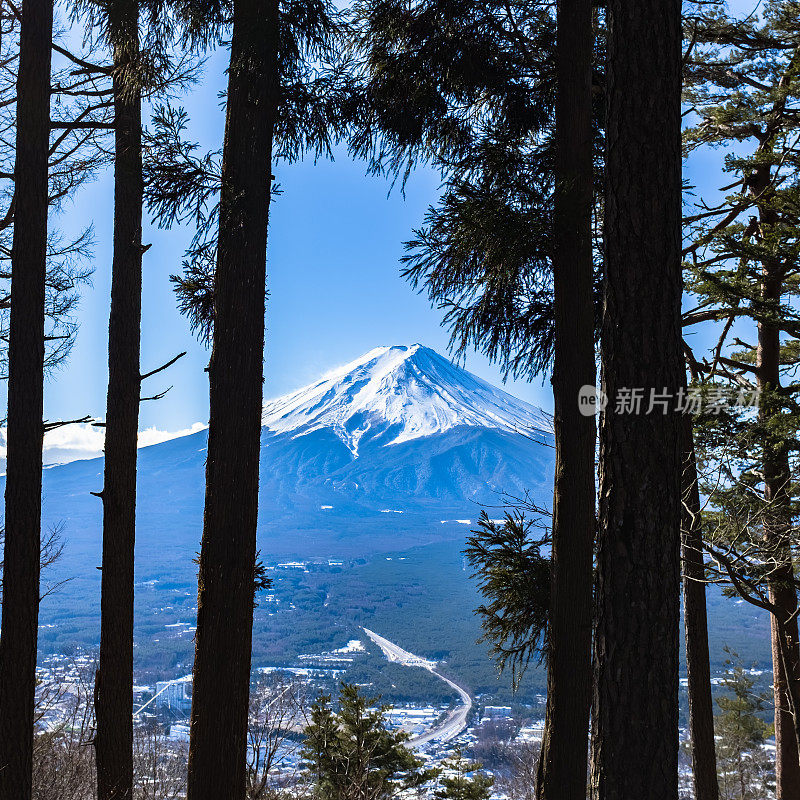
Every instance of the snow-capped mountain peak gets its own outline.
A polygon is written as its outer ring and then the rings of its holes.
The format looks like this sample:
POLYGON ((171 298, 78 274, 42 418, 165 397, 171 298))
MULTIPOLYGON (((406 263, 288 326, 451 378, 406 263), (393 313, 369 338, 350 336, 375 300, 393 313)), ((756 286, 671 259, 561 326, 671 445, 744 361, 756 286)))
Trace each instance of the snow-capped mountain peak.
POLYGON ((356 456, 362 440, 383 444, 394 444, 442 432, 462 425, 522 431, 550 431, 550 418, 541 410, 512 396, 452 363, 427 347, 416 344, 409 346, 379 347, 324 376, 317 382, 265 404, 263 423, 270 431, 300 436, 329 427, 356 456))

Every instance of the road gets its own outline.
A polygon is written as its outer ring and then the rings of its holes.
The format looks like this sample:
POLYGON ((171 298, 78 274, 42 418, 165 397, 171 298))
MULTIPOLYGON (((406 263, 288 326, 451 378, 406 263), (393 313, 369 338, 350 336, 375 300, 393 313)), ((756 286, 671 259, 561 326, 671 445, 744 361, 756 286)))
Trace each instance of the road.
POLYGON ((443 720, 434 727, 425 733, 409 740, 409 744, 418 749, 422 749, 434 740, 445 742, 451 740, 457 736, 466 728, 468 715, 472 707, 472 699, 467 691, 450 679, 441 674, 436 668, 436 662, 430 661, 409 652, 383 637, 367 629, 363 628, 368 637, 379 646, 389 661, 396 662, 406 666, 424 668, 449 685, 460 696, 461 704, 449 711, 443 720))

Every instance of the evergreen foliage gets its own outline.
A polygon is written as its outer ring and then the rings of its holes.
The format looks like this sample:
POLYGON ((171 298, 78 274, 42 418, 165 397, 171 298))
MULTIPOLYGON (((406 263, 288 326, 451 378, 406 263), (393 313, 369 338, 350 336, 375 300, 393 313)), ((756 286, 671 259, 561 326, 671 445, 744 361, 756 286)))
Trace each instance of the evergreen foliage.
POLYGON ((434 792, 434 797, 438 800, 489 800, 494 782, 492 777, 480 772, 482 765, 477 762, 471 762, 464 757, 460 748, 456 748, 451 757, 443 761, 442 766, 444 773, 439 780, 439 787, 434 792))
POLYGON ((771 733, 769 726, 762 719, 769 700, 764 696, 754 693, 754 682, 749 676, 737 654, 726 648, 729 657, 726 662, 727 670, 722 685, 729 693, 716 698, 720 713, 714 718, 717 740, 719 784, 722 800, 766 800, 774 789, 774 769, 768 754, 764 748, 765 740, 771 733))
POLYGON ((419 787, 434 776, 434 772, 422 769, 422 763, 405 745, 408 735, 401 731, 391 731, 387 728, 385 714, 389 707, 385 705, 375 706, 379 698, 366 698, 355 685, 341 684, 337 711, 332 707, 330 695, 321 695, 312 706, 310 723, 306 729, 302 751, 302 763, 306 776, 313 784, 313 796, 319 800, 387 800, 408 789, 419 787))
MULTIPOLYGON (((279 24, 278 66, 279 84, 273 146, 274 163, 292 163, 305 156, 331 157, 334 144, 344 135, 353 112, 353 87, 341 61, 343 26, 341 15, 328 0, 284 0, 278 4, 279 24)), ((183 108, 162 104, 155 109, 151 129, 148 133, 145 165, 146 201, 158 225, 167 229, 176 224, 192 224, 195 232, 184 259, 182 273, 171 275, 180 309, 202 341, 209 343, 213 316, 213 293, 216 264, 222 156, 221 150, 199 153, 199 145, 185 138, 189 117, 183 108)), ((230 26, 230 2, 191 3, 180 0, 177 13, 186 26, 186 37, 198 48, 223 40, 230 26)), ((273 199, 280 191, 274 183, 271 190, 273 199)))
MULTIPOLYGON (((775 503, 765 496, 762 464, 766 456, 788 459, 792 473, 796 475, 800 424, 797 397, 800 386, 794 379, 800 345, 800 319, 795 302, 800 292, 800 240, 797 229, 800 202, 800 152, 796 143, 800 122, 794 106, 800 97, 800 75, 798 3, 770 2, 762 15, 738 22, 714 6, 691 21, 690 35, 695 46, 687 70, 685 97, 697 121, 684 133, 687 154, 704 147, 729 149, 723 168, 731 177, 721 201, 711 204, 699 198, 685 221, 690 242, 685 251, 687 286, 698 302, 684 316, 684 326, 715 322, 719 337, 706 358, 689 351, 689 367, 696 381, 705 385, 707 414, 695 426, 702 455, 714 466, 712 502, 722 513, 715 518, 717 533, 755 547, 776 548, 776 539, 766 542, 760 532, 775 503), (758 343, 748 333, 765 326, 779 329, 779 385, 761 382, 758 343), (760 415, 741 406, 760 399, 760 415), (767 283, 775 284, 775 291, 765 291, 767 283)), ((796 513, 799 488, 794 480, 783 488, 790 517, 796 513)), ((780 546, 794 547, 794 529, 784 529, 780 546)))
MULTIPOLYGON (((410 6, 398 0, 363 0, 353 7, 358 39, 353 56, 365 107, 350 145, 354 154, 367 159, 373 169, 405 180, 416 163, 428 163, 443 175, 441 200, 429 209, 424 225, 407 245, 403 275, 443 311, 452 349, 461 356, 472 347, 498 362, 507 375, 531 377, 547 366, 552 358, 552 236, 555 19, 553 6, 533 0, 482 3, 427 0, 410 6)), ((598 127, 595 144, 598 166, 603 143, 598 127)))
POLYGON ((798 708, 800 704, 800 654, 796 614, 798 581, 796 577, 799 431, 797 370, 800 334, 797 300, 800 293, 800 238, 798 232, 800 185, 797 102, 800 97, 800 6, 792 0, 773 0, 741 21, 714 3, 686 22, 690 41, 684 95, 694 117, 683 138, 686 152, 725 147, 724 172, 730 176, 715 202, 699 199, 685 219, 689 243, 685 248, 687 286, 698 300, 684 315, 684 326, 714 322, 718 339, 705 358, 686 348, 690 375, 716 399, 696 429, 705 493, 709 496, 708 539, 714 577, 730 583, 737 594, 772 614, 775 687, 778 795, 795 792, 800 781, 798 708), (737 393, 758 395, 756 409, 724 408, 737 393))
MULTIPOLYGON (((784 338, 781 355, 782 371, 787 375, 795 365, 800 319, 792 301, 798 294, 797 267, 800 244, 797 234, 800 154, 796 141, 800 120, 794 107, 800 93, 800 73, 798 4, 794 2, 770 2, 761 17, 753 15, 745 21, 736 21, 714 7, 692 20, 689 32, 693 45, 685 82, 685 100, 695 122, 684 132, 687 155, 703 147, 727 148, 723 170, 732 177, 719 202, 710 204, 701 198, 695 202, 695 213, 684 218, 690 243, 686 248, 687 288, 699 299, 696 307, 685 313, 685 326, 711 321, 723 324, 720 339, 710 359, 689 361, 696 375, 707 380, 724 378, 739 386, 751 386, 757 363, 756 347, 737 336, 739 319, 778 326, 784 338), (764 296, 764 270, 773 264, 779 264, 780 298, 764 296)), ((791 397, 796 388, 791 382, 774 395, 763 399, 775 408, 770 416, 797 411, 791 397)), ((788 439, 797 425, 786 428, 787 418, 780 422, 774 418, 758 435, 788 439)))
POLYGON ((539 525, 532 519, 526 518, 522 511, 507 512, 501 522, 490 519, 484 509, 480 515, 477 528, 468 539, 464 554, 473 569, 480 590, 487 602, 475 609, 482 619, 483 641, 488 642, 501 672, 510 666, 513 684, 516 688, 532 658, 542 658, 545 650, 550 591, 550 560, 541 550, 549 541, 547 529, 538 539, 530 534, 539 525))

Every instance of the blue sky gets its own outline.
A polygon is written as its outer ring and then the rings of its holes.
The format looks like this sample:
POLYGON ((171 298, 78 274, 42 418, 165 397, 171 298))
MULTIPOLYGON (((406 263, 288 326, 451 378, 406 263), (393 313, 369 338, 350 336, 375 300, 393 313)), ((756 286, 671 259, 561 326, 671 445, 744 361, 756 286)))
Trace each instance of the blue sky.
MULTIPOLYGON (((265 398, 275 397, 310 382, 329 369, 353 359, 376 346, 419 342, 446 354, 448 335, 440 326, 441 314, 399 276, 399 258, 413 228, 420 225, 427 207, 438 199, 438 175, 424 168, 411 175, 404 196, 397 188, 390 193, 387 180, 366 175, 366 167, 341 150, 334 161, 278 164, 274 170, 284 193, 272 204, 268 253, 268 297, 265 366, 265 398)), ((207 350, 197 342, 177 310, 168 276, 180 268, 182 256, 192 232, 187 229, 159 230, 147 224, 143 240, 153 245, 144 258, 142 370, 154 368, 184 349, 189 354, 176 365, 148 382, 147 394, 174 386, 163 400, 142 404, 140 428, 176 431, 207 420, 207 350)), ((95 233, 94 276, 83 292, 79 311, 80 331, 69 363, 47 381, 45 403, 45 418, 104 417, 107 370, 106 356, 111 254, 112 178, 109 170, 81 190, 56 223, 70 232, 92 222, 95 233)), ((225 81, 226 52, 218 51, 207 60, 201 84, 180 101, 191 115, 189 136, 207 147, 220 147, 225 117, 217 96, 225 81)), ((720 184, 720 151, 694 156, 686 175, 706 195, 720 184)), ((548 410, 553 406, 547 377, 530 382, 509 382, 505 388, 513 394, 548 410)), ((465 367, 494 384, 501 385, 501 373, 482 356, 469 354, 465 367)))
MULTIPOLYGON (((420 342, 445 354, 448 336, 440 326, 441 314, 400 277, 399 262, 404 243, 438 195, 438 176, 428 169, 418 170, 409 181, 404 195, 381 178, 367 176, 364 163, 351 160, 343 149, 333 161, 278 164, 274 170, 284 193, 272 204, 268 253, 267 343, 265 357, 265 397, 275 397, 312 381, 322 373, 377 346, 420 342)), ((147 224, 143 240, 153 245, 144 258, 142 362, 144 371, 157 366, 184 349, 189 354, 167 372, 151 380, 146 393, 174 385, 165 399, 142 405, 141 427, 176 430, 207 419, 207 350, 196 341, 177 310, 168 276, 179 268, 191 230, 160 231, 147 224)), ((79 314, 80 330, 68 365, 48 380, 44 412, 47 419, 104 416, 107 370, 106 347, 110 285, 112 203, 112 177, 108 171, 81 191, 56 223, 70 231, 92 222, 96 241, 92 284, 83 290, 79 314)), ((202 85, 181 100, 191 116, 190 136, 208 147, 219 147, 225 119, 217 95, 224 82, 225 53, 217 52, 206 64, 202 85)), ((549 384, 537 382, 508 384, 508 391, 541 406, 550 407, 549 384)), ((481 356, 469 355, 465 366, 494 384, 501 383, 500 372, 481 356)))

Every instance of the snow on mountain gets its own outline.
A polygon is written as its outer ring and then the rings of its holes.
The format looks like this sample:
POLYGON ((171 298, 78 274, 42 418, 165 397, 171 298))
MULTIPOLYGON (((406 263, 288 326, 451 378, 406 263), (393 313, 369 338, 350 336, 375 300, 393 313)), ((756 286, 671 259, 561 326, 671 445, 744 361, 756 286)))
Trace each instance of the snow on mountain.
POLYGON ((444 432, 459 426, 472 426, 530 433, 551 431, 550 418, 541 410, 512 396, 452 363, 427 347, 416 344, 409 346, 380 347, 331 372, 315 383, 265 404, 263 421, 264 427, 277 434, 289 434, 294 438, 329 427, 356 457, 360 444, 368 441, 382 445, 396 444, 444 432))
MULTIPOLYGON (((475 519, 480 505, 502 505, 502 497, 530 495, 544 505, 552 492, 553 450, 545 445, 550 422, 543 412, 486 383, 428 349, 417 346, 378 348, 311 385, 266 405, 261 441, 259 485, 259 547, 275 556, 300 557, 365 553, 463 536, 463 523, 445 521, 475 519)), ((202 525, 208 433, 205 429, 140 449, 137 473, 137 544, 161 565, 169 562, 191 565, 202 525)), ((103 509, 92 494, 102 489, 102 461, 97 459, 54 466, 44 472, 43 517, 45 526, 64 525, 71 544, 63 564, 69 575, 86 570, 95 579, 103 509)))
MULTIPOLYGON (((497 518, 505 497, 528 497, 545 506, 552 495, 553 451, 535 432, 550 430, 546 414, 461 369, 425 347, 381 347, 298 391, 267 404, 261 436, 257 545, 266 563, 311 560, 353 562, 378 558, 379 563, 397 565, 377 556, 431 545, 424 572, 425 580, 467 581, 457 547, 444 550, 439 545, 453 541, 460 543, 484 506, 497 518)), ((137 473, 137 572, 138 634, 151 653, 165 653, 163 641, 175 645, 171 624, 191 618, 196 600, 196 556, 202 533, 208 432, 204 429, 140 449, 137 473)), ((70 581, 42 604, 41 620, 40 645, 45 653, 76 644, 94 645, 98 629, 103 505, 92 495, 103 487, 103 462, 97 458, 50 467, 43 475, 43 527, 63 529, 67 546, 47 581, 70 581)), ((321 618, 315 592, 302 585, 292 589, 283 613, 261 616, 255 631, 257 647, 276 646, 294 626, 347 626, 351 617, 321 618)), ((360 597, 363 572, 352 572, 350 588, 336 589, 342 598, 360 597)), ((426 588, 413 582, 410 591, 426 596, 426 588)), ((460 605, 465 615, 475 606, 470 599, 460 605)))

